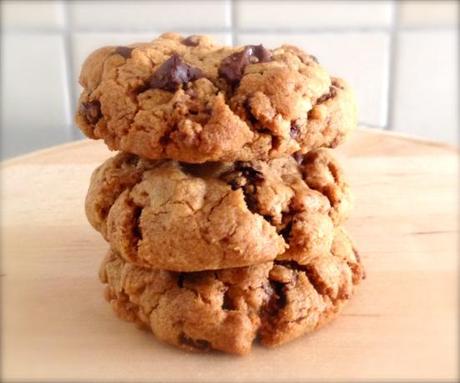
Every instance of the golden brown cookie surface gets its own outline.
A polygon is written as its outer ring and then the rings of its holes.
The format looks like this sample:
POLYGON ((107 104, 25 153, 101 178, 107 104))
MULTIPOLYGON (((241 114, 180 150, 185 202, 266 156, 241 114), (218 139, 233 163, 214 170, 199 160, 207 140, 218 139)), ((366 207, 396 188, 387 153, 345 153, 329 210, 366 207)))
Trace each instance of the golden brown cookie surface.
POLYGON ((163 35, 149 43, 134 44, 129 47, 106 47, 93 52, 84 63, 79 80, 84 89, 80 98, 76 121, 81 130, 90 138, 102 138, 111 149, 129 152, 151 159, 171 159, 193 163, 277 158, 299 151, 305 153, 313 148, 337 146, 356 124, 355 100, 347 85, 342 80, 330 77, 314 58, 295 47, 286 45, 270 50, 258 45, 233 48, 218 45, 205 36, 184 37, 171 33, 163 35))
POLYGON ((275 260, 294 260, 302 264, 310 259, 331 249, 334 227, 346 218, 350 203, 350 192, 337 163, 327 150, 320 149, 305 156, 300 164, 292 157, 263 161, 227 163, 186 164, 170 160, 146 160, 123 152, 108 160, 94 171, 86 200, 86 213, 90 222, 125 260, 147 267, 178 271, 196 271, 240 267, 275 260))
POLYGON ((238 354, 248 354, 257 335, 264 346, 276 346, 315 330, 333 318, 350 298, 356 286, 362 278, 363 270, 352 244, 344 232, 338 227, 332 251, 312 259, 306 265, 300 265, 295 262, 268 262, 243 268, 187 273, 180 273, 149 269, 126 262, 113 252, 109 252, 100 269, 100 279, 106 286, 105 296, 118 316, 151 330, 158 339, 191 351, 217 350, 238 354))

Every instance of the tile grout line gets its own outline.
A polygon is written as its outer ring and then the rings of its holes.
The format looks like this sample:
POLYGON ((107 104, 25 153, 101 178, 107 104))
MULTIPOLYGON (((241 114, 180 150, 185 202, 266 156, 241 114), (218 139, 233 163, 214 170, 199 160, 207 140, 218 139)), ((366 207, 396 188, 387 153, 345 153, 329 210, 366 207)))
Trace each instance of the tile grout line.
POLYGON ((399 6, 398 2, 393 0, 392 5, 392 21, 390 31, 389 64, 388 84, 387 93, 387 104, 386 119, 387 119, 384 130, 393 130, 394 115, 396 92, 397 68, 398 64, 397 63, 398 56, 400 23, 399 16, 399 6))
POLYGON ((70 116, 68 118, 68 126, 69 140, 74 140, 79 138, 75 129, 73 121, 75 112, 76 101, 73 74, 74 76, 73 53, 73 45, 71 25, 70 9, 67 1, 63 0, 61 4, 63 8, 64 20, 64 26, 62 33, 64 40, 66 74, 67 102, 68 103, 67 112, 70 116))
MULTIPOLYGON (((338 33, 368 33, 391 32, 392 27, 385 26, 367 27, 354 27, 346 26, 319 28, 259 28, 238 28, 235 22, 235 27, 226 27, 222 28, 212 27, 201 28, 189 27, 177 27, 173 29, 180 33, 184 32, 197 33, 232 33, 257 34, 315 34, 338 33)), ((75 33, 99 33, 103 34, 136 33, 146 33, 153 32, 160 33, 164 29, 152 28, 130 28, 126 29, 122 28, 92 28, 78 27, 71 30, 75 33)), ((65 28, 18 27, 9 27, 2 30, 2 32, 17 34, 28 34, 35 33, 47 35, 46 34, 66 33, 65 28)), ((458 30, 457 26, 429 26, 417 27, 407 26, 405 27, 398 25, 398 31, 422 31, 435 32, 454 31, 458 30)), ((63 2, 68 6, 66 0, 63 2)))
POLYGON ((238 44, 239 37, 237 32, 238 26, 237 15, 236 8, 238 7, 237 2, 239 0, 229 0, 231 5, 230 4, 230 9, 231 29, 231 33, 232 45, 235 46, 238 44))

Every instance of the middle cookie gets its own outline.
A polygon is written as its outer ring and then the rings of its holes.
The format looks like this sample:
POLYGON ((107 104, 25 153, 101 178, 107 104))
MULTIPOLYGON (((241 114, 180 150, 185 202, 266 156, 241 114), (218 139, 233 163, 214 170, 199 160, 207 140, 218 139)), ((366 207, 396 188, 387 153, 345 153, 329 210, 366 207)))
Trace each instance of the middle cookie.
POLYGON ((191 165, 169 160, 147 160, 131 154, 121 153, 111 158, 94 171, 86 200, 86 213, 89 221, 125 260, 146 267, 185 272, 240 267, 275 260, 293 260, 301 264, 308 263, 310 259, 331 250, 334 227, 346 218, 350 205, 350 193, 338 164, 326 149, 318 149, 304 156, 275 159, 267 162, 261 161, 191 165))

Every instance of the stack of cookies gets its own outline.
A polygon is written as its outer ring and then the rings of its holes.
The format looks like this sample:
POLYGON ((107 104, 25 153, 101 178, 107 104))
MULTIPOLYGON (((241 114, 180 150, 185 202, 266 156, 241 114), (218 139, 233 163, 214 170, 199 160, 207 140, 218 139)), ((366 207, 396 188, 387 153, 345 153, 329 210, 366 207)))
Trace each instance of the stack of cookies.
POLYGON ((100 279, 106 285, 105 296, 119 317, 151 330, 158 339, 188 350, 216 350, 239 354, 248 353, 256 337, 264 346, 276 346, 315 330, 333 318, 350 298, 363 276, 363 270, 356 250, 342 226, 350 210, 350 191, 340 167, 328 149, 337 146, 356 125, 355 105, 352 93, 343 80, 329 76, 314 57, 293 46, 285 45, 271 51, 260 45, 224 47, 203 36, 183 37, 169 32, 149 43, 139 43, 124 47, 104 47, 92 53, 83 64, 80 81, 83 87, 76 119, 79 127, 90 138, 103 139, 110 149, 121 151, 94 170, 86 201, 86 212, 90 223, 111 246, 100 270, 100 279))

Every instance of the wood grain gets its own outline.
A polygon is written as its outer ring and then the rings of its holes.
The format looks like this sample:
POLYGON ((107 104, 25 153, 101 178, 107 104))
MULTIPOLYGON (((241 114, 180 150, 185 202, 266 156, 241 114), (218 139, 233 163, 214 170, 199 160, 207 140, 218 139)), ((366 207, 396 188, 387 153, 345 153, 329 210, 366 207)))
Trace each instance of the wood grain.
POLYGON ((101 142, 83 141, 48 149, 2 163, 2 357, 2 380, 61 381, 65 379, 76 381, 269 381, 366 380, 404 379, 423 380, 457 379, 458 303, 458 267, 457 263, 458 213, 457 179, 458 151, 447 146, 360 129, 349 142, 336 151, 342 162, 355 194, 355 209, 348 227, 360 250, 367 272, 367 278, 340 318, 322 330, 277 349, 269 350, 256 346, 252 354, 244 358, 216 354, 202 355, 185 353, 158 342, 151 335, 115 318, 102 296, 102 288, 97 279, 97 270, 107 246, 90 227, 84 216, 83 203, 91 171, 110 154, 101 142))

